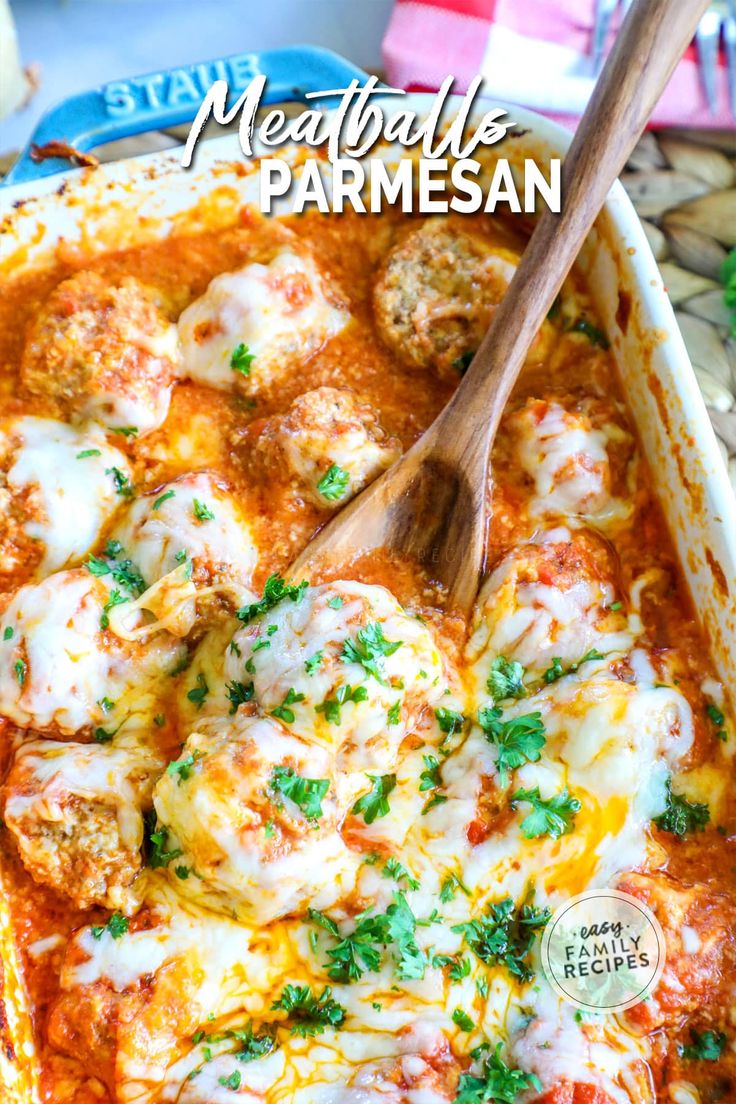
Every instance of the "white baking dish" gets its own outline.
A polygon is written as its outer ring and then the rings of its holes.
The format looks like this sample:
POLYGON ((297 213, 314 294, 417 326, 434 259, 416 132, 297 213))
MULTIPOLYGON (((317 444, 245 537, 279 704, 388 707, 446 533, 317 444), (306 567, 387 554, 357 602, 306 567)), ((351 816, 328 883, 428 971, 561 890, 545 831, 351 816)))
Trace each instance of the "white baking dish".
MULTIPOLYGON (((683 569, 717 669, 727 688, 736 683, 736 501, 660 275, 632 206, 620 185, 615 186, 580 258, 615 357, 645 453, 648 458, 683 569)), ((223 137, 200 144, 193 170, 184 173, 175 154, 159 154, 93 169, 77 170, 0 190, 0 278, 43 263, 62 238, 104 251, 232 219, 242 202, 257 201, 257 167, 243 176, 241 152, 236 137, 223 137)), ((7 906, 0 900, 0 945, 4 950, 7 1027, 15 1058, 2 1043, 2 1015, 0 1019, 0 1082, 7 1104, 24 1104, 37 1099, 30 1028, 8 932, 7 906)), ((564 129, 531 112, 510 106, 509 113, 526 133, 513 139, 513 158, 563 154, 571 138, 564 129)), ((432 103, 432 96, 412 95, 401 105, 424 114, 432 103)), ((499 156, 512 156, 502 145, 499 156)))

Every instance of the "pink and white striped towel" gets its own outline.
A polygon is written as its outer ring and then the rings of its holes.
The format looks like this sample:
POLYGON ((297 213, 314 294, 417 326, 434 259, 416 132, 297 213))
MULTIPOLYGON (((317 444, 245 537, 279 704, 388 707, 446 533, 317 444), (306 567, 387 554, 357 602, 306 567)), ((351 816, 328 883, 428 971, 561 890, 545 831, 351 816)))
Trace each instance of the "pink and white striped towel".
MULTIPOLYGON (((455 91, 463 91, 478 72, 484 76, 484 95, 520 104, 570 122, 581 115, 595 81, 591 53, 595 0, 397 0, 382 46, 388 81, 398 87, 435 90, 450 73, 456 77, 455 91)), ((661 126, 716 127, 733 129, 736 125, 728 107, 728 83, 724 64, 718 73, 719 113, 711 116, 701 87, 695 52, 692 46, 673 76, 652 117, 652 123, 661 126)))

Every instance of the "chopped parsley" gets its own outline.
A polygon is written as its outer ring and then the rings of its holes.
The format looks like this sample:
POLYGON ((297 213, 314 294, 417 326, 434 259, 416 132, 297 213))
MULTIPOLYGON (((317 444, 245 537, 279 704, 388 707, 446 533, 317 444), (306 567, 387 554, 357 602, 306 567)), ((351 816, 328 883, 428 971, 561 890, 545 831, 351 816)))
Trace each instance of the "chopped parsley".
POLYGON ((291 1034, 304 1038, 322 1034, 328 1028, 341 1028, 346 1017, 346 1009, 331 997, 332 990, 329 986, 325 987, 319 996, 315 996, 310 986, 306 985, 302 986, 287 984, 282 991, 281 996, 271 1006, 272 1010, 281 1010, 286 1012, 291 1034))
POLYGON ((533 979, 534 973, 530 965, 530 956, 537 934, 548 924, 551 914, 549 909, 539 909, 528 903, 516 908, 511 896, 499 902, 491 904, 485 915, 466 923, 453 926, 452 931, 463 935, 468 946, 481 961, 487 964, 504 966, 511 975, 525 982, 533 979))
POLYGON ((109 614, 110 610, 122 604, 129 602, 129 597, 123 594, 117 588, 113 588, 110 593, 108 600, 103 607, 103 611, 100 618, 100 628, 104 631, 109 628, 109 614))
POLYGON ((9 641, 14 636, 14 631, 12 626, 6 626, 3 633, 3 641, 9 641))
POLYGON ((325 963, 330 980, 345 984, 359 980, 366 971, 376 971, 380 968, 382 960, 381 948, 389 942, 387 917, 383 914, 358 916, 353 932, 342 936, 336 923, 324 914, 314 909, 309 909, 309 918, 325 930, 338 941, 335 946, 327 950, 328 963, 325 963))
POLYGON ((304 665, 306 673, 310 676, 314 675, 321 665, 323 661, 324 655, 323 651, 319 650, 307 660, 306 660, 304 665))
POLYGON ((209 507, 207 504, 196 498, 193 498, 193 513, 196 520, 202 522, 214 520, 215 516, 214 512, 209 507))
POLYGON ((19 658, 14 665, 15 676, 19 686, 23 687, 26 681, 27 669, 27 665, 25 661, 19 658))
POLYGON ((114 940, 119 939, 128 932, 129 926, 129 919, 116 910, 110 917, 105 925, 99 926, 92 926, 91 931, 93 937, 98 941, 106 930, 114 940))
POLYGON ((471 1033, 475 1028, 475 1024, 468 1014, 462 1008, 456 1008, 452 1014, 452 1021, 464 1032, 471 1033))
POLYGON ((348 472, 337 465, 333 463, 317 484, 317 491, 326 501, 336 501, 342 498, 347 491, 349 484, 350 477, 348 472))
POLYGON ((254 354, 251 354, 247 345, 241 342, 236 346, 231 355, 230 362, 230 368, 246 377, 250 376, 251 365, 255 358, 254 354))
POLYGON ((435 954, 432 958, 431 965, 436 968, 441 968, 449 967, 448 976, 451 983, 458 983, 470 975, 471 969, 471 963, 467 958, 463 958, 458 955, 435 954))
POLYGON ((389 774, 381 776, 366 774, 372 785, 371 790, 356 801, 351 810, 352 815, 362 815, 366 824, 370 826, 375 820, 386 816, 390 811, 388 796, 394 789, 396 785, 396 774, 389 774))
POLYGON ((435 716, 441 731, 447 736, 451 736, 461 731, 465 723, 466 719, 464 715, 457 711, 443 707, 439 707, 435 712, 435 716))
POLYGON ((167 828, 162 825, 155 825, 155 812, 152 812, 152 825, 149 823, 147 863, 152 869, 156 869, 168 866, 173 860, 180 857, 183 853, 180 847, 167 850, 169 832, 167 828))
POLYGON ((138 426, 125 426, 123 427, 110 427, 110 432, 125 438, 136 436, 139 432, 138 426))
POLYGON ((116 492, 123 497, 132 497, 133 493, 133 487, 128 477, 117 467, 112 467, 105 470, 105 474, 112 475, 116 492))
POLYGON ((275 766, 271 780, 271 788, 297 805, 303 814, 310 819, 318 819, 324 814, 321 803, 329 788, 330 783, 328 779, 319 779, 305 778, 296 774, 292 768, 280 766, 275 766))
POLYGON ((527 692, 523 682, 524 668, 519 662, 507 660, 504 656, 498 655, 492 662, 487 681, 487 688, 495 702, 510 698, 522 698, 526 696, 527 692))
POLYGON ((488 740, 498 748, 498 755, 496 763, 499 775, 499 781, 502 788, 508 784, 508 773, 528 762, 537 762, 540 758, 542 749, 546 741, 545 729, 539 711, 503 720, 500 707, 482 708, 479 712, 479 722, 488 740))
POLYGON ((85 565, 89 573, 95 577, 111 576, 114 582, 122 589, 137 597, 145 590, 146 584, 140 572, 130 559, 116 559, 123 550, 119 542, 115 541, 109 541, 104 551, 104 558, 91 555, 85 565))
POLYGON ((174 489, 169 489, 169 490, 160 495, 153 503, 152 509, 156 511, 167 501, 176 496, 174 489))
POLYGON ((513 810, 520 802, 529 803, 533 809, 522 821, 520 826, 524 836, 530 840, 546 834, 557 839, 573 830, 575 816, 581 807, 580 801, 569 793, 566 787, 559 793, 548 799, 542 799, 538 787, 530 789, 519 789, 511 796, 510 803, 513 810))
POLYGON ((470 897, 471 895, 470 891, 455 873, 450 873, 443 881, 441 885, 440 896, 440 900, 443 904, 448 903, 454 899, 459 889, 465 896, 470 897))
POLYGON ((335 697, 326 699, 321 703, 315 706, 315 712, 323 714, 327 722, 337 725, 341 724, 341 705, 351 702, 357 703, 367 700, 368 694, 366 687, 361 685, 353 688, 348 684, 344 684, 336 690, 335 697))
POLYGON ((271 715, 281 720, 287 724, 293 724, 296 718, 294 711, 289 706, 300 703, 306 699, 304 693, 297 693, 292 686, 288 691, 281 705, 271 711, 271 715))
POLYGON ((340 595, 336 595, 326 603, 331 608, 337 610, 342 608, 343 604, 343 599, 340 595))
POLYGON ((705 803, 692 802, 682 795, 673 793, 671 787, 671 779, 668 777, 666 784, 666 807, 663 813, 654 818, 654 822, 660 830, 671 833, 680 838, 695 831, 702 831, 710 819, 710 813, 709 806, 705 803))
POLYGON ((232 715, 236 713, 240 705, 248 702, 253 698, 254 692, 254 682, 244 683, 234 680, 226 683, 226 695, 230 703, 229 713, 232 715))
POLYGON ((92 457, 96 457, 101 455, 101 450, 95 448, 91 448, 82 451, 76 454, 76 459, 83 459, 92 457))
POLYGON ((399 860, 391 856, 385 863, 382 872, 383 877, 392 877, 398 882, 405 880, 409 889, 416 890, 420 888, 420 882, 412 876, 399 860))
POLYGON ((690 1031, 691 1043, 683 1045, 679 1048, 679 1052, 682 1057, 688 1060, 718 1061, 726 1044, 727 1040, 725 1033, 709 1030, 699 1033, 692 1027, 690 1031))
POLYGON ((190 778, 193 772, 193 767, 196 761, 197 755, 191 753, 178 760, 173 761, 169 763, 166 769, 167 774, 172 777, 177 776, 177 780, 178 786, 190 778))
POLYGON ((542 1085, 538 1077, 534 1074, 511 1068, 501 1058, 502 1043, 498 1043, 493 1051, 485 1058, 480 1074, 463 1073, 460 1077, 454 1104, 486 1104, 492 1102, 499 1104, 514 1104, 519 1094, 530 1088, 541 1093, 542 1085))
POLYGON ((584 317, 580 317, 567 326, 568 332, 581 334, 587 338, 592 345, 607 350, 610 346, 607 336, 600 328, 596 326, 584 317))
POLYGON ((374 621, 358 631, 355 640, 345 640, 340 658, 346 663, 355 663, 361 665, 367 673, 384 686, 386 683, 383 659, 392 655, 402 646, 402 641, 390 641, 386 640, 380 623, 374 621))
POLYGON ((300 601, 308 585, 305 580, 296 585, 287 584, 279 574, 272 574, 265 583, 263 594, 260 600, 238 610, 235 616, 242 621, 245 625, 274 608, 277 604, 286 599, 296 602, 300 601))
MULTIPOLYGON (((423 755, 424 770, 420 774, 419 792, 438 791, 443 785, 440 773, 440 763, 434 755, 423 755)), ((438 805, 447 802, 447 797, 443 794, 435 792, 428 800, 422 810, 422 816, 438 805)))
POLYGON ((602 654, 593 648, 588 652, 579 660, 566 668, 562 667, 561 657, 554 657, 550 668, 545 671, 542 676, 544 682, 550 684, 568 674, 575 673, 582 664, 589 661, 605 659, 602 654))
POLYGON ((206 678, 204 673, 200 672, 196 678, 196 686, 188 691, 186 696, 188 700, 197 706, 197 709, 201 709, 210 691, 206 678))
POLYGON ((400 715, 401 703, 398 699, 389 709, 387 712, 387 725, 392 726, 400 723, 400 715))
POLYGON ((234 1091, 236 1091, 240 1088, 241 1080, 241 1072, 235 1069, 229 1076, 220 1076, 218 1079, 218 1083, 224 1087, 234 1091))
POLYGON ((723 741, 727 741, 727 733, 724 728, 726 718, 722 711, 713 703, 709 702, 706 707, 706 712, 710 720, 717 729, 716 737, 723 741))

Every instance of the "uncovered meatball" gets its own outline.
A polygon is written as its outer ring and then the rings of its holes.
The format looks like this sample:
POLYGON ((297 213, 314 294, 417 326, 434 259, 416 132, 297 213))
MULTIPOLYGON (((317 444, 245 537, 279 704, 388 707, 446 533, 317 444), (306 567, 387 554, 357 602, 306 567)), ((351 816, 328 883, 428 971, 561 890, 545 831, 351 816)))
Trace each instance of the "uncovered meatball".
POLYGON ((178 323, 184 374, 191 379, 223 390, 236 389, 250 395, 269 387, 301 364, 344 327, 348 319, 346 312, 328 299, 319 270, 313 258, 294 238, 294 246, 281 249, 268 264, 252 263, 236 271, 216 276, 203 295, 183 311, 178 323))
POLYGON ((399 440, 388 436, 379 423, 377 412, 367 403, 362 402, 351 390, 321 387, 297 398, 286 414, 272 419, 259 442, 261 450, 283 456, 301 491, 322 508, 337 509, 370 483, 400 457, 401 447, 399 440))
POLYGON ((143 833, 142 808, 149 803, 154 778, 164 765, 153 752, 142 747, 119 747, 38 740, 20 746, 5 785, 5 822, 16 840, 22 861, 36 881, 50 886, 72 899, 77 907, 86 908, 95 904, 117 909, 125 901, 125 889, 140 870, 143 833))
POLYGON ((614 567, 606 545, 590 531, 580 530, 565 539, 565 532, 551 531, 540 540, 523 544, 513 549, 497 563, 482 588, 476 604, 466 656, 484 682, 491 673, 491 665, 499 656, 518 661, 532 674, 543 673, 557 660, 563 668, 578 662, 593 648, 604 654, 627 649, 633 641, 627 631, 626 618, 615 605, 614 567))
POLYGON ((63 416, 72 420, 95 420, 111 428, 136 427, 139 436, 160 426, 166 418, 178 360, 176 328, 161 311, 155 292, 129 275, 111 283, 93 271, 81 271, 59 284, 28 330, 21 366, 21 380, 30 391, 51 400, 63 416))
POLYGON ((251 593, 248 587, 257 559, 257 552, 249 525, 226 488, 209 473, 202 472, 183 476, 135 500, 128 509, 113 534, 134 561, 151 589, 145 600, 171 632, 184 636, 191 628, 196 617, 195 600, 197 592, 211 588, 237 608, 251 593))
POLYGON ((430 219, 398 243, 389 254, 374 290, 374 308, 379 331, 384 342, 407 366, 419 369, 432 369, 442 376, 455 379, 463 369, 465 359, 476 351, 488 326, 494 309, 501 300, 513 276, 519 257, 510 251, 491 244, 479 235, 460 230, 441 219, 430 219))
POLYGON ((185 654, 185 648, 164 632, 139 641, 118 638, 107 623, 118 600, 124 604, 127 598, 121 586, 108 585, 111 575, 96 576, 86 569, 75 569, 50 576, 47 580, 19 588, 0 618, 0 714, 22 728, 31 728, 57 738, 90 733, 99 725, 110 731, 138 716, 148 717, 155 712, 156 682, 173 670, 185 654))
POLYGON ((200 897, 204 892, 210 905, 262 924, 302 906, 328 887, 334 893, 347 852, 337 832, 338 812, 331 754, 318 747, 304 744, 268 718, 239 715, 231 722, 189 735, 179 759, 170 765, 155 787, 154 803, 160 824, 165 825, 173 842, 184 851, 181 862, 191 864, 198 877, 186 879, 179 888, 200 897))
POLYGON ((63 423, 49 419, 22 417, 8 420, 0 428, 0 579, 35 567, 38 578, 78 562, 98 540, 101 530, 116 508, 124 501, 119 490, 131 476, 128 462, 122 453, 109 445, 102 434, 94 431, 82 433, 63 423))
POLYGON ((275 713, 298 736, 337 749, 340 770, 391 770, 403 737, 414 728, 424 708, 442 697, 446 685, 440 653, 427 626, 407 614, 384 587, 341 581, 309 588, 292 598, 286 597, 261 616, 256 616, 236 634, 224 660, 226 679, 253 682, 255 702, 266 712, 275 713))

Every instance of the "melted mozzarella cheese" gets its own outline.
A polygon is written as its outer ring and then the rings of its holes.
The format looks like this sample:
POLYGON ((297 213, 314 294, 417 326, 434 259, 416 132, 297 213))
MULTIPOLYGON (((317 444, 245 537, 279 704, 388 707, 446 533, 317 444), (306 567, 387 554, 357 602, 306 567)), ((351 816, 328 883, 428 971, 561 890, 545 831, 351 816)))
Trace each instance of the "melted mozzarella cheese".
POLYGON ((0 455, 5 455, 6 482, 11 494, 25 499, 24 513, 29 514, 22 527, 30 539, 42 543, 44 552, 37 574, 42 577, 79 561, 96 543, 107 519, 121 503, 111 469, 116 469, 128 478, 131 474, 127 460, 121 452, 109 445, 102 434, 93 430, 82 432, 54 420, 23 416, 10 421, 0 433, 0 455))
POLYGON ((237 271, 215 277, 203 296, 184 310, 178 324, 185 376, 221 389, 238 388, 247 392, 255 392, 277 379, 287 367, 300 364, 345 326, 349 316, 326 298, 319 270, 310 255, 283 248, 268 264, 250 264, 237 271), (232 364, 234 351, 243 345, 253 360, 238 370, 232 364))
POLYGON ((226 679, 253 680, 256 701, 268 714, 287 703, 290 730, 299 736, 339 750, 338 766, 346 770, 389 770, 395 763, 399 744, 416 723, 423 708, 441 698, 446 685, 441 656, 428 628, 404 612, 394 598, 382 587, 343 581, 309 588, 298 602, 287 599, 235 634, 225 660, 226 679), (362 648, 359 633, 375 632, 378 625, 391 654, 379 655, 372 664, 369 655, 375 654, 367 644, 366 660, 373 670, 343 655, 347 646, 362 648))
POLYGON ((0 643, 0 713, 21 727, 72 735, 93 726, 113 726, 155 711, 155 683, 180 661, 185 649, 172 638, 160 632, 145 644, 129 644, 102 630, 101 621, 111 594, 104 581, 79 568, 50 576, 47 580, 18 589, 1 618, 4 629, 0 643))

